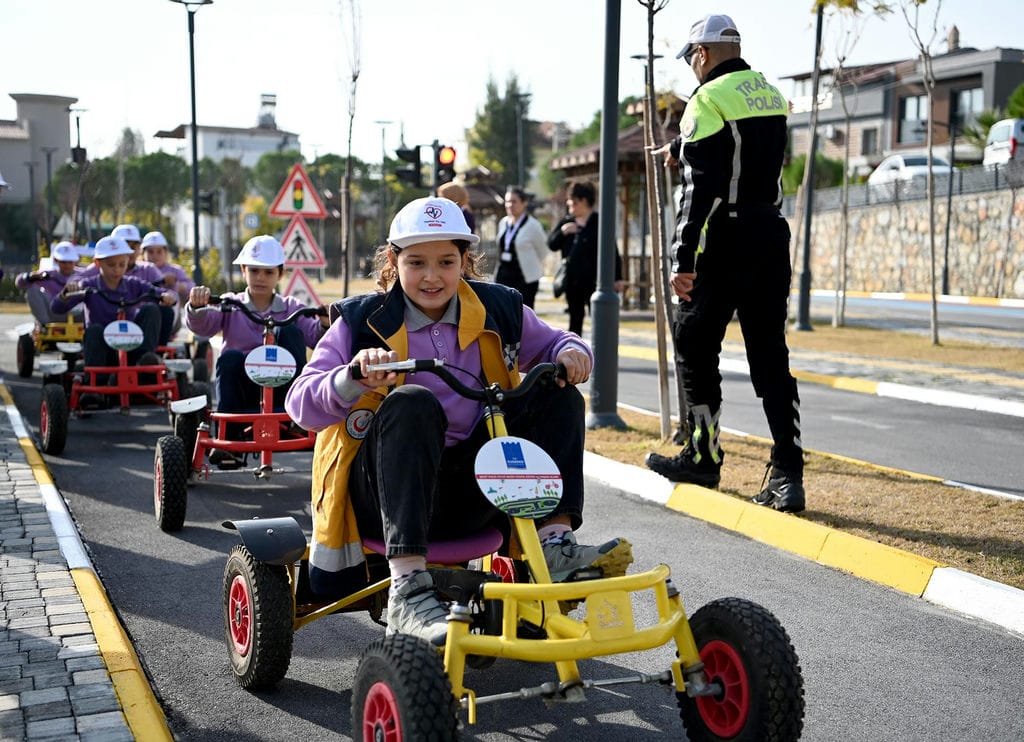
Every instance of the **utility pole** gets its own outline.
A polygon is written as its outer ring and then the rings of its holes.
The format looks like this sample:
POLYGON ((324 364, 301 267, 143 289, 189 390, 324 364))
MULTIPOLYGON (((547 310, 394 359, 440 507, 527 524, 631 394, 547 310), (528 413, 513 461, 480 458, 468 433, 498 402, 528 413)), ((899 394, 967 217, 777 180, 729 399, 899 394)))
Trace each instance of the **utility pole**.
POLYGON ((525 189, 527 186, 526 150, 527 140, 524 123, 524 112, 525 103, 529 101, 531 94, 515 93, 516 103, 517 125, 517 166, 518 185, 525 189))
POLYGON ((38 162, 36 161, 28 161, 23 164, 28 168, 29 176, 29 195, 30 215, 32 223, 32 254, 33 260, 38 259, 38 247, 39 243, 38 228, 38 221, 35 214, 35 198, 34 169, 38 162))
POLYGON ((812 76, 812 96, 809 132, 810 148, 805 166, 804 189, 803 262, 799 288, 798 318, 794 329, 804 331, 813 330, 810 320, 810 300, 811 280, 810 257, 811 229, 814 193, 814 176, 817 145, 817 119, 822 29, 824 3, 818 5, 816 25, 815 54, 812 76))
POLYGON ((380 245, 385 244, 387 240, 386 215, 387 217, 386 172, 386 154, 385 137, 386 127, 394 122, 387 120, 378 120, 373 122, 381 127, 381 164, 379 190, 379 205, 378 209, 379 213, 380 245))
POLYGON ((53 226, 52 211, 52 155, 59 147, 49 146, 40 148, 45 155, 46 161, 46 173, 47 177, 46 186, 46 235, 48 250, 53 240, 52 230, 53 226))

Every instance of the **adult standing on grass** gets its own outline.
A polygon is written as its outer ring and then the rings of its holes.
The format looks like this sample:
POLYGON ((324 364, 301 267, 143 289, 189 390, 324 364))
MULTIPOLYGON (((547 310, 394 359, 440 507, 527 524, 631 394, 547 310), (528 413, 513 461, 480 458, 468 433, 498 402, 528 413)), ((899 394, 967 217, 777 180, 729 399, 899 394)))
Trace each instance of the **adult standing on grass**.
POLYGON ((667 155, 666 164, 680 166, 683 194, 679 203, 673 247, 672 290, 681 300, 672 324, 677 370, 682 377, 690 438, 675 457, 647 454, 646 466, 671 480, 717 488, 724 456, 719 440, 722 395, 719 356, 727 325, 736 313, 740 322, 755 392, 761 399, 773 440, 768 485, 751 501, 783 511, 798 512, 805 508, 798 389, 790 372, 785 330, 791 278, 788 225, 780 212, 781 195, 779 181, 787 139, 787 104, 781 93, 741 58, 740 35, 729 15, 709 15, 692 25, 687 43, 678 55, 689 64, 699 83, 687 105, 678 138, 656 152, 667 155))

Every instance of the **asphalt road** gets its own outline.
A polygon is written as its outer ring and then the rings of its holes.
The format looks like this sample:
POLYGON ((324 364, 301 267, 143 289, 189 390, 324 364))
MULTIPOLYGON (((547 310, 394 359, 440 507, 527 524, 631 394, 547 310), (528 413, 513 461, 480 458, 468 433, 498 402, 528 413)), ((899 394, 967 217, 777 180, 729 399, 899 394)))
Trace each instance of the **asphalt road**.
MULTIPOLYGON (((308 453, 279 457, 296 471, 262 483, 241 472, 219 474, 191 490, 186 528, 178 534, 162 534, 152 518, 152 460, 155 441, 168 430, 164 413, 154 411, 125 417, 110 413, 72 422, 66 454, 46 460, 78 523, 97 569, 150 674, 177 740, 348 739, 351 682, 360 649, 383 631, 362 614, 332 616, 298 631, 289 675, 274 692, 251 694, 236 687, 227 664, 221 612, 222 570, 235 536, 219 526, 224 519, 291 514, 308 527, 308 453)), ((1017 711, 1024 674, 1024 639, 708 525, 595 483, 588 490, 587 521, 580 536, 593 542, 621 534, 634 542, 638 569, 668 562, 690 613, 713 598, 736 595, 762 603, 780 618, 800 656, 806 690, 805 740, 917 739, 1018 740, 1024 737, 1024 719, 1017 711)), ((546 708, 537 700, 482 706, 478 725, 467 731, 467 739, 510 740, 557 738, 575 741, 683 738, 673 697, 662 688, 624 686, 588 693, 587 704, 546 708)), ((468 678, 481 694, 539 684, 553 676, 549 668, 501 661, 487 671, 472 671, 468 678)), ((655 672, 668 666, 672 652, 666 650, 581 663, 586 677, 614 677, 633 671, 655 672)), ((39 377, 21 381, 13 372, 13 344, 0 343, 0 368, 27 422, 34 428, 38 419, 39 377)))

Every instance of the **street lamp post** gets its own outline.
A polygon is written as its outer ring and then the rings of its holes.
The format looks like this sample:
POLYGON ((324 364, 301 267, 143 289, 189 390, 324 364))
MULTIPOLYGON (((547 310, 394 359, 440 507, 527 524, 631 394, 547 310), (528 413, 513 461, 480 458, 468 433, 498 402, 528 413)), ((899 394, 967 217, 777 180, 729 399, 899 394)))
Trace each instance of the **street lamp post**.
POLYGON ((379 194, 379 211, 380 245, 385 244, 387 240, 386 221, 386 184, 385 180, 386 160, 385 134, 387 126, 392 124, 393 122, 389 120, 378 120, 373 122, 381 127, 381 165, 379 194))
POLYGON ((30 216, 32 223, 33 259, 37 256, 39 239, 38 234, 38 223, 35 213, 35 198, 34 169, 38 162, 34 161, 28 161, 23 164, 28 168, 29 176, 29 198, 30 216))
POLYGON ((79 230, 79 219, 81 223, 81 229, 79 233, 86 242, 90 241, 90 234, 88 218, 86 214, 87 205, 83 196, 83 180, 87 163, 86 152, 81 146, 80 122, 81 114, 89 110, 81 107, 73 107, 68 110, 75 114, 76 138, 76 146, 72 151, 72 161, 78 172, 78 185, 76 194, 75 217, 75 230, 79 230))
POLYGON ((200 258, 199 200, 199 172, 197 138, 198 138, 196 108, 196 87, 194 41, 194 16, 200 6, 212 4, 214 0, 169 0, 186 6, 188 21, 189 49, 191 98, 191 165, 193 228, 193 279, 196 285, 203 285, 203 279, 200 258))
POLYGON ((46 229, 47 245, 52 244, 52 230, 53 226, 52 215, 52 154, 59 148, 51 146, 46 147, 41 147, 41 151, 45 154, 46 162, 46 173, 47 179, 46 184, 46 229))

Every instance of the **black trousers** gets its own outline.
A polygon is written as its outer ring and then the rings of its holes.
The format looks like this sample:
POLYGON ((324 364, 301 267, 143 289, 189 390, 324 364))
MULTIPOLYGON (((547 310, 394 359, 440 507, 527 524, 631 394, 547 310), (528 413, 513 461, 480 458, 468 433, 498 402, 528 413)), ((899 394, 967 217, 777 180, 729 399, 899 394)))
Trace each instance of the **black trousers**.
MULTIPOLYGON (((385 540, 388 557, 425 554, 429 541, 469 535, 491 523, 505 531, 508 519, 485 498, 475 481, 474 460, 479 447, 489 438, 484 419, 467 440, 445 448, 446 414, 431 391, 415 384, 406 384, 391 391, 377 410, 355 459, 349 481, 350 497, 362 536, 385 540)), ((504 404, 508 433, 531 440, 545 450, 557 464, 563 477, 563 497, 553 513, 569 515, 574 530, 582 523, 583 489, 584 398, 574 386, 537 385, 524 397, 504 404)))
POLYGON ((735 314, 740 322, 754 391, 761 400, 774 441, 772 460, 778 467, 800 473, 803 467, 799 425, 799 398, 796 382, 789 370, 788 348, 785 336, 791 277, 789 250, 790 233, 787 222, 773 209, 737 217, 717 215, 707 229, 706 248, 697 263, 697 275, 690 301, 680 301, 672 324, 677 370, 681 377, 686 406, 707 405, 713 413, 721 409, 722 397, 719 359, 727 325, 735 314))

